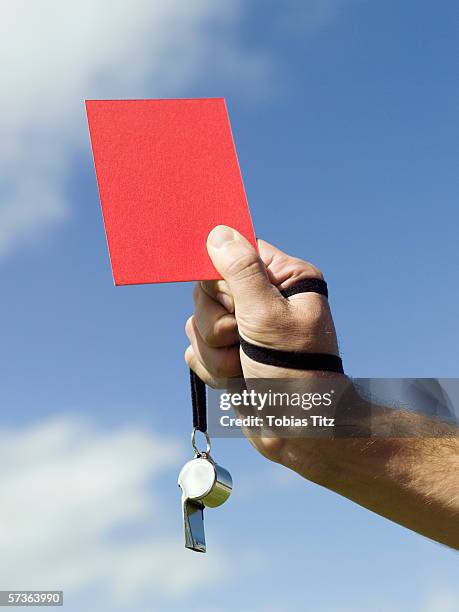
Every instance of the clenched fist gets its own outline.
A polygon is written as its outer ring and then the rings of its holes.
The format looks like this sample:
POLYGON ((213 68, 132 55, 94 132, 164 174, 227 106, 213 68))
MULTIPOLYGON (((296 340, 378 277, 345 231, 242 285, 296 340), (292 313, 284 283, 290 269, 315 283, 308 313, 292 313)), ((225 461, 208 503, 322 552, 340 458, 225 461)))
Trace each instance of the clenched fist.
POLYGON ((286 298, 279 292, 304 279, 323 279, 322 273, 310 263, 288 255, 262 240, 258 241, 259 253, 237 230, 224 226, 216 226, 209 235, 207 243, 208 252, 215 266, 224 280, 197 283, 194 291, 195 313, 186 323, 186 332, 191 344, 186 351, 185 358, 190 367, 210 386, 217 387, 220 379, 242 376, 246 378, 283 378, 301 376, 301 372, 259 363, 252 360, 239 347, 239 335, 252 344, 280 350, 338 355, 337 339, 327 298, 317 293, 302 293, 286 298))

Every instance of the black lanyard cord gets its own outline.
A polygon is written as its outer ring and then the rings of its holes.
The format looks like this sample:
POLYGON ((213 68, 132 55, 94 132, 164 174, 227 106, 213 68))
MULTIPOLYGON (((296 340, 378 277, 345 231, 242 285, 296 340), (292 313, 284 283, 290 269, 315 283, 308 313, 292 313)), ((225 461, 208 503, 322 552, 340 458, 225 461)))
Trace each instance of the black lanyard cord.
POLYGON ((191 393, 193 417, 193 428, 204 433, 207 431, 207 410, 206 385, 193 370, 190 369, 190 379, 191 393))

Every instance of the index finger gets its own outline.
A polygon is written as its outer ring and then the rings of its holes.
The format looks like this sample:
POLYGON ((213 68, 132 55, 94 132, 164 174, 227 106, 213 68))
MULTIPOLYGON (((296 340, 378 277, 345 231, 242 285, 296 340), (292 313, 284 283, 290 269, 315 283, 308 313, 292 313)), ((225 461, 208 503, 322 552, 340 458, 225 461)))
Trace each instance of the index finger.
POLYGON ((210 297, 222 305, 230 314, 234 314, 235 309, 234 304, 234 300, 227 283, 223 280, 213 280, 211 281, 201 281, 200 285, 203 291, 210 297))

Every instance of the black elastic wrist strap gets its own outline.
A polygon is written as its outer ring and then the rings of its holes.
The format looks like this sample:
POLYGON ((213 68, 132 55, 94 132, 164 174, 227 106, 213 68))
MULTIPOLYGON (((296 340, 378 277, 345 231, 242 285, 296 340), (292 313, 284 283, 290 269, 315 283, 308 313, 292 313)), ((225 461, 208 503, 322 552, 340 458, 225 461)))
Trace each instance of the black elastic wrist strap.
MULTIPOLYGON (((250 343, 240 336, 240 344, 242 349, 247 356, 257 362, 274 366, 300 370, 325 371, 343 374, 344 372, 341 357, 323 353, 309 353, 294 351, 284 351, 263 347, 250 343)), ((191 392, 193 411, 193 427, 204 433, 207 429, 206 390, 205 383, 190 369, 191 392)), ((303 279, 293 286, 281 291, 282 295, 287 298, 298 293, 313 292, 328 297, 328 290, 326 282, 320 279, 303 279)))
POLYGON ((320 279, 302 279, 292 286, 280 291, 283 296, 287 298, 293 295, 300 293, 312 292, 317 293, 324 296, 328 299, 328 289, 327 284, 324 280, 320 279))
POLYGON ((344 372, 341 358, 335 355, 319 353, 309 353, 277 350, 263 347, 249 343, 240 336, 240 345, 245 354, 254 361, 264 364, 280 367, 300 370, 325 371, 343 374, 344 372))
MULTIPOLYGON (((312 353, 293 351, 285 351, 263 347, 250 343, 240 336, 239 336, 241 348, 247 356, 257 362, 278 367, 302 370, 321 371, 325 371, 344 374, 341 357, 323 353, 312 353)), ((298 293, 315 292, 328 298, 328 289, 327 284, 324 280, 318 279, 303 279, 287 289, 281 290, 282 295, 287 298, 298 293)))

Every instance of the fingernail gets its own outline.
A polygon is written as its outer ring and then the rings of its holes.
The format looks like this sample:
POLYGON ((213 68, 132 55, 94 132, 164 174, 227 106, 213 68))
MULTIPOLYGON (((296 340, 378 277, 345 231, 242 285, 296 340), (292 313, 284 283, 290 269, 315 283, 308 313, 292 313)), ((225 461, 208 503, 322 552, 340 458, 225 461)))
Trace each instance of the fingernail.
POLYGON ((218 249, 222 247, 226 243, 230 241, 234 240, 234 233, 232 229, 228 227, 222 225, 220 226, 216 226, 210 233, 208 238, 211 246, 218 249))

